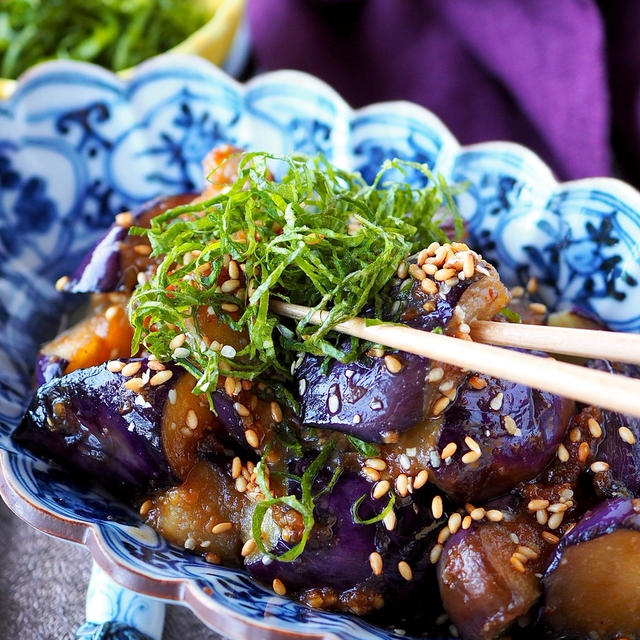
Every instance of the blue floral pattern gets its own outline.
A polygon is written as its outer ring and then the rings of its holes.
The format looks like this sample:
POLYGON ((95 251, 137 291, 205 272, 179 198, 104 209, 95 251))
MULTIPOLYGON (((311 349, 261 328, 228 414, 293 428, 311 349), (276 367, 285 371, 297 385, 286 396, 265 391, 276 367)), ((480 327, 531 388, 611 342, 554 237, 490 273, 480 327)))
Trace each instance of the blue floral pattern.
MULTIPOLYGON (((495 142, 463 148, 435 115, 408 103, 377 104, 354 112, 335 92, 315 78, 296 72, 279 72, 259 77, 242 86, 200 59, 167 56, 145 63, 126 83, 101 69, 61 61, 41 66, 25 77, 9 100, 0 104, 0 450, 0 460, 7 484, 19 499, 59 518, 90 525, 100 548, 122 567, 152 580, 186 580, 186 591, 212 611, 221 609, 241 623, 286 631, 301 630, 326 638, 374 640, 406 637, 400 633, 376 628, 358 619, 308 609, 261 587, 240 571, 207 564, 203 559, 171 546, 140 522, 136 514, 16 448, 9 437, 28 402, 32 367, 39 344, 57 331, 60 316, 69 302, 55 292, 54 279, 73 268, 115 214, 160 193, 177 193, 202 187, 200 163, 206 151, 221 141, 280 154, 292 151, 322 152, 330 159, 371 179, 382 160, 392 156, 425 163, 451 181, 469 183, 457 199, 476 247, 499 265, 504 278, 512 284, 537 276, 545 302, 555 305, 581 305, 618 330, 640 331, 640 260, 640 194, 616 180, 594 179, 558 185, 548 169, 532 152, 513 144, 495 142)), ((417 182, 424 178, 416 171, 407 177, 417 182)))

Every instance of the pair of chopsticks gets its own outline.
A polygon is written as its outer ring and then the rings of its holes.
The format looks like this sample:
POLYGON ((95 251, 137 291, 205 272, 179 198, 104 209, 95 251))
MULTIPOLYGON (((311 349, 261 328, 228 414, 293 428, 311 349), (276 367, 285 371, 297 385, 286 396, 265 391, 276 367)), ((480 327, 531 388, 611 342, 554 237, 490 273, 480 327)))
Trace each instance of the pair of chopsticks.
MULTIPOLYGON (((393 324, 366 325, 364 319, 357 317, 332 327, 335 331, 476 372, 486 374, 550 392, 585 403, 640 418, 640 380, 591 369, 581 366, 502 348, 494 345, 515 346, 554 353, 640 364, 640 335, 582 329, 477 321, 470 326, 473 342, 393 324)), ((306 317, 310 311, 309 307, 272 300, 270 307, 274 313, 298 320, 306 317)), ((321 324, 326 312, 314 312, 310 318, 310 324, 321 324)))

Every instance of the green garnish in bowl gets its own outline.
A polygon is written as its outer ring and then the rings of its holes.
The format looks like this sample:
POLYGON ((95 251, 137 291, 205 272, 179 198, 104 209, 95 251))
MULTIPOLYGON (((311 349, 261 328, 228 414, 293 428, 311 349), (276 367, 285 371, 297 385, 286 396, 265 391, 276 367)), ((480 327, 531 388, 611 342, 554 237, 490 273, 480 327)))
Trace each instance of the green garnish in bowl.
POLYGON ((96 63, 115 71, 129 68, 178 44, 202 26, 211 18, 211 14, 202 3, 186 0, 3 0, 0 4, 0 77, 15 78, 35 63, 54 58, 73 59, 96 63))
POLYGON ((357 358, 357 349, 343 349, 330 331, 333 326, 369 308, 380 309, 382 292, 406 257, 435 241, 448 241, 441 224, 452 219, 459 235, 463 227, 450 188, 423 165, 395 160, 385 162, 372 185, 368 185, 359 174, 338 169, 321 156, 292 155, 280 158, 266 153, 246 153, 240 161, 237 180, 223 193, 203 202, 177 207, 153 219, 150 229, 132 229, 133 233, 149 236, 153 255, 161 260, 152 278, 135 289, 130 306, 130 319, 135 330, 133 352, 143 345, 160 360, 174 359, 197 378, 196 393, 215 390, 220 372, 235 378, 252 379, 268 370, 286 375, 298 352, 307 352, 348 362, 357 358), (197 315, 203 307, 211 309, 225 324, 248 335, 248 346, 237 352, 207 346, 197 315), (302 319, 293 328, 269 310, 269 301, 274 298, 329 312, 321 326, 312 326, 302 319), (242 269, 246 286, 231 292, 219 286, 219 277, 230 259, 242 269), (411 170, 421 172, 429 178, 429 186, 418 188, 396 178, 411 170), (272 180, 268 162, 284 164, 284 177, 278 181, 272 180), (187 335, 189 345, 175 349, 171 343, 177 335, 187 335), (236 315, 224 310, 238 306, 236 315), (394 179, 385 180, 393 170, 394 179))

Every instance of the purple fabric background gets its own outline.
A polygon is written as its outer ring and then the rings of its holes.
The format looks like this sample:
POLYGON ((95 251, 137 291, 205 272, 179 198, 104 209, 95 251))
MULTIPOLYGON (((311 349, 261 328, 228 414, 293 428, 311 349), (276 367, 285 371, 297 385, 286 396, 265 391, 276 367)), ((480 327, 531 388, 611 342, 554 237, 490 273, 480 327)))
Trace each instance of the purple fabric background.
POLYGON ((248 13, 256 62, 260 69, 294 68, 311 72, 333 85, 354 107, 381 100, 408 99, 434 110, 464 144, 493 139, 516 140, 536 150, 563 179, 612 174, 612 157, 616 156, 616 173, 635 182, 640 152, 638 93, 640 79, 640 1, 620 0, 598 4, 595 0, 334 0, 249 0, 248 13))

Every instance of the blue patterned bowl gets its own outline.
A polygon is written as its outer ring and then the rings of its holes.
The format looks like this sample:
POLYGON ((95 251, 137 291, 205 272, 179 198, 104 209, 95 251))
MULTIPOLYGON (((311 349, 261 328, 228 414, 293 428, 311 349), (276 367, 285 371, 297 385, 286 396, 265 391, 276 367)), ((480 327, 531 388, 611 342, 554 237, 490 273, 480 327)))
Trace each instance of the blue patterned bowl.
POLYGON ((9 437, 29 399, 31 370, 39 343, 55 334, 66 308, 52 285, 60 275, 70 272, 114 215, 157 194, 189 191, 201 185, 200 159, 212 146, 223 141, 278 153, 321 151, 336 163, 371 178, 383 159, 394 156, 427 163, 452 181, 469 180, 470 188, 458 199, 476 246, 499 266, 506 281, 516 285, 536 275, 549 305, 578 305, 593 312, 617 330, 640 331, 640 193, 613 179, 589 179, 559 185, 539 158, 521 146, 499 142, 462 147, 436 116, 415 105, 401 102, 372 105, 354 112, 329 86, 306 74, 284 71, 261 76, 243 86, 199 58, 159 57, 139 67, 126 83, 100 68, 78 63, 55 62, 39 66, 23 77, 9 100, 0 104, 0 468, 0 492, 15 512, 45 532, 88 545, 99 565, 121 584, 153 596, 184 601, 209 625, 237 638, 320 638, 365 639, 406 637, 350 617, 311 610, 262 588, 241 571, 214 566, 165 542, 133 512, 75 484, 68 476, 16 448, 9 437))

